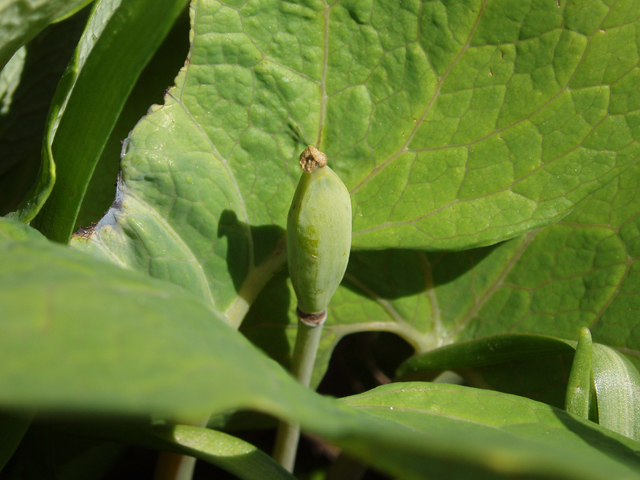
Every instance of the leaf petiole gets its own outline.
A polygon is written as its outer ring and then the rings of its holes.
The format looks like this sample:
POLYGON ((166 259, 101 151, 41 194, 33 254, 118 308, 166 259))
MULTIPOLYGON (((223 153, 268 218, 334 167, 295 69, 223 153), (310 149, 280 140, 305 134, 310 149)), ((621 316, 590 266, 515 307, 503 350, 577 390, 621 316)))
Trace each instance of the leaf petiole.
MULTIPOLYGON (((322 328, 327 316, 326 310, 317 315, 309 316, 298 310, 298 318, 299 316, 297 335, 290 368, 290 373, 305 387, 309 387, 317 352, 322 332, 322 328)), ((293 472, 300 432, 300 424, 281 421, 279 423, 273 455, 274 459, 290 472, 293 472)))

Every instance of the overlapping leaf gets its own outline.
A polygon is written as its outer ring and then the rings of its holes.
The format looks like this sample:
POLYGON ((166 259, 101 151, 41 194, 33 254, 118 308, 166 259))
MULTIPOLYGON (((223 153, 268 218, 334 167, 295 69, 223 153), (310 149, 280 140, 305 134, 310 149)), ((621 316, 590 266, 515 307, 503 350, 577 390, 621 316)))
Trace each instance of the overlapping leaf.
POLYGON ((0 259, 5 267, 0 273, 0 307, 4 319, 0 324, 0 347, 6 360, 0 366, 0 406, 14 411, 36 406, 42 415, 76 412, 99 416, 160 414, 176 418, 195 418, 206 412, 220 412, 233 408, 251 408, 302 424, 305 430, 323 436, 357 458, 399 478, 423 478, 443 472, 468 478, 473 471, 485 478, 505 478, 514 474, 572 479, 640 478, 639 444, 549 407, 523 398, 453 386, 421 384, 395 384, 343 402, 325 397, 301 386, 280 367, 257 350, 242 335, 225 324, 203 300, 177 287, 97 260, 24 233, 26 226, 2 228, 22 241, 4 238, 0 244, 0 259))
MULTIPOLYGON (((443 371, 452 369, 463 375, 469 385, 490 389, 526 397, 563 409, 565 405, 568 379, 572 368, 576 343, 549 336, 525 334, 502 334, 471 340, 461 341, 411 357, 398 368, 397 374, 401 380, 417 379, 430 380, 443 371)), ((605 373, 606 368, 599 367, 602 372, 602 381, 606 383, 612 372, 605 373)), ((611 391, 611 399, 617 397, 619 392, 614 387, 611 391)), ((616 371, 614 375, 621 374, 616 371)))
POLYGON ((398 374, 402 380, 419 378, 430 379, 444 370, 454 370, 462 373, 471 384, 541 400, 586 418, 590 418, 601 425, 634 440, 638 440, 640 419, 638 402, 640 385, 640 375, 637 369, 624 355, 609 347, 599 344, 591 344, 590 332, 583 327, 579 343, 548 336, 525 334, 503 334, 459 342, 412 357, 399 366, 398 374), (570 391, 574 391, 571 407, 568 402, 570 391), (581 392, 586 392, 586 397, 573 400, 581 392), (578 380, 573 377, 576 373, 583 376, 578 380))
MULTIPOLYGON (((590 3, 569 4, 546 2, 516 6, 496 0, 449 5, 435 2, 350 2, 293 4, 267 1, 236 4, 202 0, 193 3, 193 41, 189 59, 162 107, 155 107, 136 127, 126 143, 120 201, 92 238, 93 247, 129 266, 178 283, 214 302, 237 325, 270 276, 282 266, 282 226, 298 174, 296 158, 306 144, 315 144, 328 154, 333 166, 351 190, 354 206, 354 248, 393 248, 459 249, 496 242, 562 218, 580 200, 634 164, 640 150, 636 143, 636 41, 632 33, 639 16, 634 2, 626 1, 605 9, 590 3)), ((456 336, 457 330, 442 329, 416 345, 435 345, 456 336)), ((416 330, 430 329, 428 320, 416 330)))

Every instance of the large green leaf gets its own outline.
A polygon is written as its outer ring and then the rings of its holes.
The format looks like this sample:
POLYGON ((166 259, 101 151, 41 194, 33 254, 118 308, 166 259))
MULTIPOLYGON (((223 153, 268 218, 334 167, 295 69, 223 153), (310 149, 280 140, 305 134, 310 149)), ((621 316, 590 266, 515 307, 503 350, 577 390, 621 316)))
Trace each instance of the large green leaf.
MULTIPOLYGON (((636 333, 637 313, 640 307, 639 245, 640 219, 640 168, 636 166, 581 203, 570 215, 558 223, 496 246, 456 253, 441 254, 395 250, 380 252, 356 252, 352 257, 345 283, 335 296, 330 310, 322 358, 327 360, 333 345, 346 334, 366 330, 387 330, 402 336, 420 352, 456 341, 510 332, 537 333, 575 340, 582 326, 590 327, 595 342, 611 346, 630 356, 636 366, 640 365, 640 338, 636 333)), ((286 344, 273 342, 274 337, 284 338, 283 328, 278 329, 269 315, 265 296, 250 317, 250 336, 276 358, 282 358, 288 351, 286 344)), ((274 282, 265 293, 273 296, 274 282)), ((281 293, 288 286, 280 284, 281 293)))
POLYGON ((29 221, 39 214, 32 224, 50 238, 65 244, 69 241, 86 189, 102 151, 125 102, 143 68, 155 52, 185 4, 185 0, 152 0, 122 1, 98 0, 72 59, 59 85, 49 111, 43 147, 43 160, 37 183, 32 194, 18 208, 16 216, 24 221, 29 221))
POLYGON ((90 0, 1 0, 0 5, 0 71, 18 49, 29 41, 50 24, 70 15, 92 1, 90 0))
MULTIPOLYGON (((485 478, 502 478, 519 473, 534 478, 591 479, 640 478, 639 444, 539 403, 517 397, 459 387, 423 384, 397 384, 347 400, 347 405, 304 388, 221 319, 206 302, 176 286, 90 258, 79 253, 34 237, 20 241, 5 239, 0 242, 0 310, 0 346, 5 360, 0 366, 0 407, 16 410, 37 407, 41 414, 128 415, 153 414, 188 419, 236 408, 254 409, 291 421, 300 422, 305 430, 323 437, 360 460, 402 479, 441 478, 443 473, 469 478, 472 471, 485 478)), ((4 230, 20 232, 24 227, 4 230)))
POLYGON ((587 199, 568 217, 554 226, 530 234, 524 238, 503 246, 513 251, 511 259, 500 262, 504 273, 491 285, 491 294, 481 299, 466 317, 466 326, 462 330, 463 337, 479 337, 490 333, 527 331, 551 334, 567 338, 575 337, 581 326, 589 326, 595 341, 615 347, 636 358, 640 349, 640 339, 633 333, 637 320, 635 313, 638 302, 638 242, 640 199, 640 168, 636 167, 587 199))
MULTIPOLYGON (((0 308, 2 313, 0 349, 5 360, 0 367, 3 388, 0 394, 0 405, 26 408, 39 407, 71 410, 79 406, 86 410, 139 413, 160 412, 204 416, 212 409, 237 407, 240 396, 250 397, 255 383, 241 371, 249 368, 261 370, 266 383, 275 389, 286 373, 269 374, 271 362, 246 342, 232 340, 239 335, 225 323, 212 307, 179 287, 91 258, 62 246, 52 244, 42 238, 20 241, 2 239, 0 253, 0 308), (194 403, 188 402, 189 392, 175 387, 176 383, 188 383, 197 392, 213 378, 217 380, 206 388, 214 403, 205 406, 200 398, 194 403), (233 372, 225 358, 244 359, 232 362, 239 370, 233 372), (237 381, 237 389, 225 388, 237 381), (185 400, 183 407, 175 409, 185 400)), ((22 235, 19 229, 5 229, 13 236, 22 235)))
MULTIPOLYGON (((577 202, 633 165, 638 155, 636 119, 636 40, 633 33, 638 17, 636 2, 630 0, 607 7, 592 3, 473 1, 452 4, 435 2, 319 2, 284 3, 272 1, 222 3, 214 0, 196 0, 193 4, 193 41, 188 61, 161 107, 154 107, 132 132, 125 147, 123 174, 117 204, 91 237, 89 249, 131 267, 177 283, 215 303, 236 326, 269 278, 284 264, 280 240, 287 210, 299 173, 295 158, 307 144, 315 144, 329 155, 331 164, 351 190, 354 207, 354 248, 459 249, 494 243, 555 221, 568 213, 577 202)), ((437 345, 458 333, 442 331, 416 345, 437 345)), ((415 326, 410 322, 402 327, 409 338, 415 326)), ((421 335, 428 326, 424 322, 416 330, 421 335)), ((270 314, 270 324, 283 323, 270 314)))

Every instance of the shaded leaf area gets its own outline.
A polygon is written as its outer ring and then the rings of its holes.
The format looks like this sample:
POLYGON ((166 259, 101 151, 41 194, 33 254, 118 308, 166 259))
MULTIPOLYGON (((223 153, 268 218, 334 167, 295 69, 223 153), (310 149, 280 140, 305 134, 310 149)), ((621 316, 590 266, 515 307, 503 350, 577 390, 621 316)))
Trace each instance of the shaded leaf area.
MULTIPOLYGON (((233 474, 235 478, 242 480, 295 480, 292 474, 288 472, 271 457, 253 445, 237 437, 215 430, 185 425, 134 426, 115 422, 111 425, 101 424, 94 425, 88 429, 79 430, 78 433, 89 432, 94 435, 121 441, 128 444, 139 445, 154 449, 177 454, 188 455, 217 466, 233 474)), ((72 426, 70 431, 75 431, 72 426)))
POLYGON ((0 75, 0 215, 5 215, 16 208, 35 182, 41 162, 42 144, 47 113, 57 85, 71 57, 86 22, 88 10, 60 23, 48 27, 35 38, 9 62, 0 75), (2 92, 2 86, 9 87, 2 92))
POLYGON ((92 0, 43 0, 34 2, 25 0, 7 0, 0 7, 0 71, 13 55, 21 46, 26 44, 50 24, 75 12, 92 0))
POLYGON ((494 243, 557 220, 569 212, 577 202, 633 165, 637 160, 636 98, 637 52, 634 31, 639 12, 634 1, 621 1, 610 8, 584 2, 571 4, 540 2, 507 6, 514 15, 501 15, 508 8, 501 0, 446 5, 435 2, 337 2, 329 6, 316 0, 300 5, 267 1, 238 5, 202 0, 193 3, 193 41, 188 60, 161 107, 154 107, 129 136, 123 161, 123 199, 92 236, 94 247, 128 265, 144 269, 161 258, 169 266, 151 274, 176 282, 214 302, 237 325, 266 282, 284 263, 277 246, 298 175, 297 157, 307 144, 315 144, 329 155, 332 167, 350 188, 354 205, 354 248, 408 248, 450 250, 494 243), (132 250, 142 258, 129 261, 132 250))
MULTIPOLYGON (((476 305, 476 300, 490 294, 493 283, 503 275, 504 262, 508 263, 513 253, 514 248, 497 248, 493 246, 462 252, 442 253, 402 250, 388 250, 376 252, 352 251, 346 277, 330 304, 316 363, 312 384, 316 385, 321 381, 335 346, 345 335, 365 331, 387 331, 398 335, 411 344, 417 352, 423 352, 451 342, 466 324, 476 305)), ((259 296, 249 312, 242 326, 242 332, 271 356, 286 365, 293 350, 297 324, 295 295, 285 271, 273 278, 259 296)))
MULTIPOLYGON (((470 384, 535 399, 563 409, 569 396, 569 389, 576 386, 570 383, 569 370, 572 374, 576 368, 574 354, 576 343, 549 336, 522 334, 503 334, 467 341, 463 341, 412 357, 403 363, 397 370, 397 375, 401 381, 416 379, 430 380, 446 369, 460 372, 470 384)), ((607 346, 589 343, 588 360, 579 367, 586 377, 582 384, 588 399, 589 389, 593 390, 591 397, 593 405, 589 409, 589 400, 585 401, 584 416, 592 419, 604 427, 637 441, 640 430, 638 423, 640 376, 637 369, 626 356, 607 346)))
MULTIPOLYGON (((460 373, 471 386, 499 391, 530 398, 564 410, 567 385, 575 350, 575 343, 550 336, 523 334, 503 334, 462 341, 417 355, 407 360, 399 366, 396 375, 400 381, 415 380, 425 380, 430 381, 443 371, 452 370, 460 373)), ((603 365, 603 382, 607 382, 605 371, 609 368, 603 365)), ((617 392, 612 392, 611 398, 617 397, 617 392)))
POLYGON ((98 480, 105 479, 114 462, 124 454, 124 445, 106 439, 93 437, 85 431, 78 435, 68 432, 69 428, 59 428, 55 422, 46 422, 39 421, 37 414, 10 462, 2 472, 2 479, 13 480, 17 479, 28 480, 35 480, 49 478, 58 478, 72 480, 98 480), (33 458, 39 459, 34 463, 33 458))
MULTIPOLYGON (((553 355, 543 355, 525 360, 517 358, 504 363, 480 367, 461 369, 460 372, 471 386, 505 392, 525 397, 548 404, 561 409, 565 409, 566 391, 573 358, 573 352, 553 355)), ((597 420, 597 415, 588 417, 593 420, 597 420)))
POLYGON ((32 415, 13 415, 0 412, 0 429, 2 432, 0 439, 0 472, 9 460, 20 443, 31 422, 32 415))
POLYGON ((178 287, 88 257, 70 249, 41 240, 14 241, 6 239, 1 242, 0 303, 5 320, 0 324, 0 347, 6 360, 0 367, 0 406, 15 411, 37 406, 40 413, 55 416, 72 412, 105 418, 114 415, 143 417, 152 414, 192 420, 206 413, 218 413, 238 408, 257 410, 301 424, 305 430, 325 438, 358 459, 399 478, 426 478, 446 473, 464 477, 476 471, 485 478, 506 478, 516 472, 534 478, 564 478, 571 479, 640 478, 638 444, 546 406, 522 398, 450 386, 419 384, 396 384, 344 402, 321 396, 305 388, 229 326, 202 300, 178 287))
POLYGON ((507 334, 481 338, 477 340, 460 342, 415 356, 403 363, 397 370, 398 377, 418 372, 433 372, 437 373, 447 369, 454 370, 462 368, 473 368, 484 367, 508 362, 512 360, 526 360, 547 355, 551 355, 571 353, 575 352, 575 346, 570 342, 553 337, 537 335, 517 334, 507 334))
POLYGON ((29 221, 49 238, 62 243, 68 243, 88 184, 108 138, 127 98, 143 68, 152 57, 185 5, 187 0, 165 0, 147 3, 143 0, 135 2, 100 2, 96 4, 71 61, 57 89, 47 118, 43 148, 43 161, 36 186, 27 199, 20 204, 15 215, 25 222, 29 221))

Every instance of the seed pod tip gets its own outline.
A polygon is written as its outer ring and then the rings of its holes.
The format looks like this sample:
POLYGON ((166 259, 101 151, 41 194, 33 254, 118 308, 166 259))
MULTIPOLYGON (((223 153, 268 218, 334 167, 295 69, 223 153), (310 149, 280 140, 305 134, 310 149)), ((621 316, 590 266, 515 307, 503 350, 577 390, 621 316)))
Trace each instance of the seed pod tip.
POLYGON ((314 171, 318 167, 323 167, 327 165, 327 158, 325 154, 316 148, 312 146, 308 146, 302 153, 300 156, 300 164, 302 168, 305 172, 310 173, 314 171))

